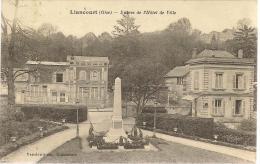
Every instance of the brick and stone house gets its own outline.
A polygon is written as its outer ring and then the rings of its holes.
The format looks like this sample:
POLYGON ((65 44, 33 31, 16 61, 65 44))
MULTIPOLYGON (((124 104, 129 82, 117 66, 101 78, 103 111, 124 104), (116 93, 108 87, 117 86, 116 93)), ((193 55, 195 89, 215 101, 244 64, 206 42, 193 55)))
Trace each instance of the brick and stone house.
MULTIPOLYGON (((70 105, 78 103, 84 105, 86 105, 91 108, 104 108, 107 102, 107 93, 108 75, 108 71, 109 61, 107 57, 98 57, 76 56, 67 56, 67 62, 31 61, 26 61, 26 69, 33 71, 30 73, 25 81, 23 81, 22 87, 17 87, 20 89, 15 92, 19 92, 19 94, 16 93, 16 104, 55 104, 70 105)), ((15 84, 16 88, 18 84, 16 80, 15 84)))
MULTIPOLYGON (((177 89, 171 89, 177 91, 181 88, 183 88, 177 95, 182 95, 182 99, 186 99, 192 102, 192 115, 199 117, 212 117, 216 121, 225 123, 225 124, 233 126, 238 124, 245 119, 250 119, 255 116, 254 97, 253 93, 254 91, 254 69, 255 63, 253 59, 243 58, 243 52, 240 50, 237 57, 230 53, 225 51, 215 50, 207 50, 207 49, 198 54, 194 51, 191 59, 186 62, 185 68, 188 69, 188 73, 179 75, 183 78, 182 81, 181 87, 177 85, 171 85, 172 88, 179 88, 177 89)), ((166 82, 168 82, 170 77, 166 77, 166 82)), ((171 77, 176 81, 178 77, 171 77)), ((171 74, 179 74, 175 73, 171 72, 171 74)))

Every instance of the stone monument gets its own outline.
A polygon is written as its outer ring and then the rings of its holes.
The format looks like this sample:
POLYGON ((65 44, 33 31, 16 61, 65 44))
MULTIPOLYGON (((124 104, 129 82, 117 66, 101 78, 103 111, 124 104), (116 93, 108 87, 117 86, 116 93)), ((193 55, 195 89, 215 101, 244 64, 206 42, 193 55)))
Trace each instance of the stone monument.
POLYGON ((121 135, 123 137, 127 137, 127 136, 123 128, 122 112, 121 91, 121 80, 118 76, 115 80, 114 95, 113 111, 112 118, 112 126, 109 130, 108 132, 104 138, 106 142, 118 142, 121 135))

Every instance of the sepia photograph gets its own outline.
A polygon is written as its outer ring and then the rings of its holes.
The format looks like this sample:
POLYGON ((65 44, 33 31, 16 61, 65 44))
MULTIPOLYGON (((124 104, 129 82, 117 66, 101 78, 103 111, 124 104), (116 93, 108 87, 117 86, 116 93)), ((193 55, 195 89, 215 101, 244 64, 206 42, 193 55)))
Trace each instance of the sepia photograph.
POLYGON ((1 0, 1 33, 0 126, 0 163, 206 163, 242 163, 255 164, 259 162, 257 147, 257 41, 258 34, 257 0, 107 0, 1 0))

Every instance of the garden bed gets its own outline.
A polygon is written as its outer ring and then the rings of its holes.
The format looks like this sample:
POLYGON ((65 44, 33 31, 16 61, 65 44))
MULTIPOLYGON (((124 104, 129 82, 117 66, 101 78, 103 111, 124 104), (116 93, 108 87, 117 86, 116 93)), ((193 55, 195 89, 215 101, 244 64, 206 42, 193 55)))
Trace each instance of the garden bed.
MULTIPOLYGON (((256 151, 256 147, 254 146, 247 146, 243 145, 235 144, 230 143, 217 140, 211 139, 207 139, 194 136, 184 135, 186 134, 179 133, 172 131, 165 131, 160 129, 156 129, 156 132, 159 133, 160 133, 176 137, 178 137, 200 141, 213 144, 218 145, 226 146, 240 149, 251 151, 255 152, 256 151)), ((153 128, 145 127, 139 127, 145 130, 153 131, 153 128)))
MULTIPOLYGON (((178 115, 162 114, 158 114, 156 118, 156 131, 164 134, 196 140, 214 144, 226 146, 243 149, 252 151, 256 151, 256 134, 252 132, 251 133, 239 130, 230 129, 219 125, 214 123, 212 119, 202 118, 197 118, 185 116, 178 115)), ((154 120, 154 114, 143 114, 137 118, 137 124, 142 128, 148 130, 153 130, 154 120), (146 122, 144 127, 143 122, 146 122)))
POLYGON ((2 124, 1 125, 1 140, 5 139, 6 141, 5 142, 1 141, 0 150, 0 158, 16 150, 20 147, 34 142, 42 138, 58 132, 66 129, 69 128, 65 126, 61 126, 54 123, 49 123, 44 121, 30 120, 25 121, 21 122, 15 121, 11 120, 13 121, 8 121, 2 124))

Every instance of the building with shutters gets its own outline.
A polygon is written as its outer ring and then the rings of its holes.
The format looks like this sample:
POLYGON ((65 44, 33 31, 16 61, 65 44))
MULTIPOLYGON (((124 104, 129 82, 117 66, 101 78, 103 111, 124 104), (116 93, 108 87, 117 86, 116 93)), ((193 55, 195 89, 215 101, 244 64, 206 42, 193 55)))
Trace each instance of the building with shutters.
POLYGON ((199 117, 213 117, 215 121, 222 122, 226 124, 232 123, 232 126, 237 124, 243 120, 253 118, 255 114, 254 95, 254 69, 255 63, 253 59, 243 58, 243 52, 240 50, 237 56, 225 51, 215 50, 207 50, 207 49, 198 54, 194 51, 190 60, 186 62, 186 66, 175 68, 164 77, 169 89, 170 94, 172 91, 177 92, 176 95, 188 100, 192 103, 192 115, 199 117), (178 73, 175 71, 182 70, 178 73))
MULTIPOLYGON (((77 103, 84 105, 86 105, 91 108, 104 108, 107 102, 108 69, 109 61, 107 57, 98 57, 76 56, 67 56, 67 62, 31 61, 27 61, 26 65, 26 69, 33 71, 30 73, 25 81, 23 81, 23 85, 22 89, 15 91, 20 93, 16 97, 16 104, 54 104, 71 105, 77 103)), ((18 84, 15 82, 15 86, 18 84)))

